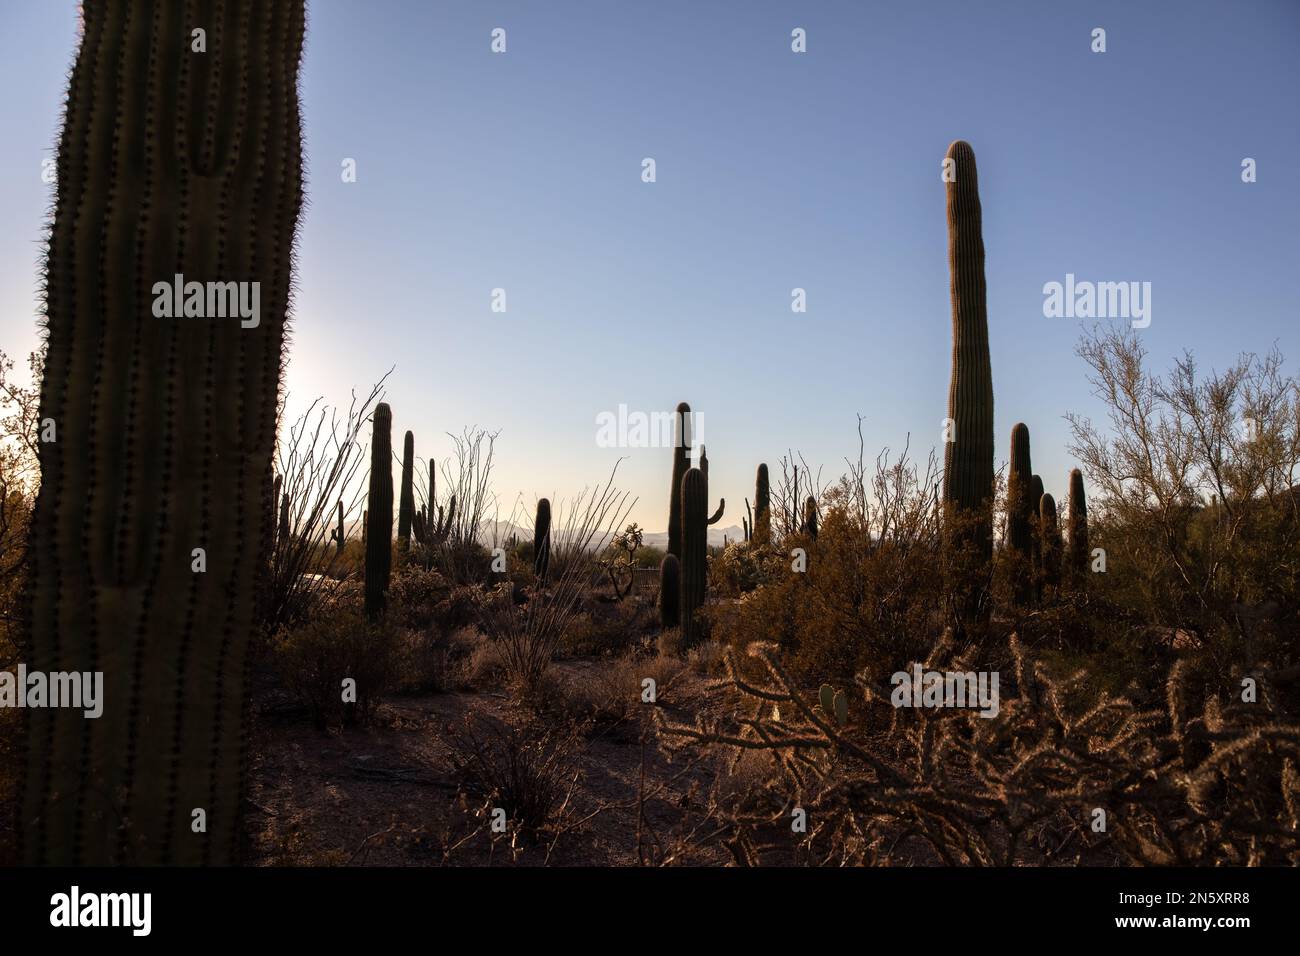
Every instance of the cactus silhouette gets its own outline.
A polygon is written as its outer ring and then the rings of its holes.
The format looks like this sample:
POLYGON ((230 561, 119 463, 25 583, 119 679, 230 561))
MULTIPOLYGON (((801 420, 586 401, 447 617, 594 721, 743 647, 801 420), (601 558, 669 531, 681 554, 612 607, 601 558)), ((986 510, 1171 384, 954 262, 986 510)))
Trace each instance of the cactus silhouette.
POLYGON ((373 621, 384 612, 391 571, 392 551, 393 492, 391 432, 392 416, 389 404, 380 402, 374 410, 371 449, 371 463, 368 494, 368 517, 365 556, 365 614, 373 621))
POLYGON ((41 481, 31 528, 26 663, 34 671, 102 672, 103 716, 89 721, 78 708, 29 710, 17 831, 25 863, 69 865, 228 863, 234 859, 246 752, 248 661, 257 579, 268 535, 267 469, 273 454, 295 235, 302 200, 301 135, 297 79, 304 27, 302 0, 233 6, 222 17, 206 14, 207 53, 191 53, 189 32, 196 18, 166 0, 110 0, 83 4, 79 49, 69 78, 45 268, 46 358, 38 416, 57 422, 57 440, 40 445, 41 481), (247 327, 239 317, 161 317, 153 313, 175 280, 183 283, 256 282, 259 306, 247 327), (194 808, 205 810, 206 833, 191 830, 194 808), (206 553, 206 571, 191 569, 196 547, 206 553))
POLYGON ((1066 562, 1070 574, 1078 585, 1086 580, 1091 556, 1088 534, 1086 499, 1082 472, 1076 467, 1069 473, 1069 497, 1067 511, 1068 548, 1066 562))
POLYGON ((674 418, 674 436, 672 473, 671 480, 667 553, 681 557, 681 548, 680 490, 682 479, 690 466, 689 462, 691 445, 691 410, 688 403, 682 402, 677 406, 674 418))
POLYGON ((987 514, 986 503, 993 491, 993 394, 988 337, 981 208, 974 151, 965 141, 953 141, 947 152, 955 176, 946 185, 952 324, 952 350, 948 413, 952 429, 949 441, 945 442, 944 499, 956 512, 979 516, 963 529, 963 541, 972 543, 986 556, 991 555, 992 541, 991 515, 987 514))
POLYGON ((413 483, 414 469, 414 435, 409 429, 405 434, 404 441, 399 499, 398 534, 398 545, 400 550, 409 550, 415 509, 414 487, 413 483))
POLYGON ((677 556, 669 553, 664 556, 660 569, 660 588, 659 605, 661 626, 665 628, 674 628, 680 624, 680 564, 677 556))
POLYGON ((534 568, 537 580, 544 585, 548 577, 551 546, 551 505, 548 498, 541 498, 538 502, 535 516, 534 539, 534 568))
POLYGON ((1040 500, 1039 523, 1041 546, 1041 577, 1044 586, 1057 587, 1060 582, 1062 555, 1062 543, 1055 501, 1051 494, 1044 494, 1040 500))
POLYGON ((278 543, 280 547, 287 547, 290 542, 291 529, 290 506, 290 500, 288 494, 282 494, 280 501, 278 543))
MULTIPOLYGON (((708 487, 709 465, 705 446, 701 445, 700 463, 699 466, 703 476, 705 492, 706 506, 707 508, 708 492, 708 487)), ((707 517, 706 523, 709 527, 718 523, 724 514, 725 508, 725 499, 720 499, 720 504, 713 514, 707 517)))
POLYGON ((1034 528, 1038 505, 1033 496, 1034 492, 1029 429, 1024 423, 1018 423, 1012 428, 1009 472, 1007 483, 1007 551, 1012 563, 1013 585, 1016 604, 1024 605, 1032 599, 1035 568, 1034 547, 1034 528))
POLYGON ((771 539, 770 528, 770 498, 768 465, 761 463, 757 469, 756 478, 755 499, 753 509, 753 519, 751 523, 751 537, 754 542, 760 544, 769 544, 771 539))
POLYGON ((1034 597, 1041 600, 1042 590, 1042 537, 1040 512, 1042 499, 1045 493, 1043 481, 1039 475, 1033 474, 1031 478, 1030 507, 1032 543, 1032 562, 1034 581, 1034 597))
POLYGON ((344 514, 345 514, 343 501, 340 499, 337 503, 337 526, 331 533, 331 540, 335 542, 336 548, 336 555, 341 555, 344 549, 345 541, 344 514))
POLYGON ((707 488, 703 473, 699 468, 690 468, 683 477, 681 490, 682 554, 680 558, 680 613, 683 643, 688 647, 698 639, 700 628, 699 610, 704 606, 707 593, 707 546, 706 542, 707 524, 707 488))
POLYGON ((277 474, 274 478, 266 518, 270 532, 270 549, 269 554, 273 553, 278 543, 278 530, 279 524, 277 517, 281 499, 282 476, 277 474))
POLYGON ((815 497, 809 496, 804 503, 804 511, 801 532, 816 540, 818 533, 818 527, 817 504, 815 497))

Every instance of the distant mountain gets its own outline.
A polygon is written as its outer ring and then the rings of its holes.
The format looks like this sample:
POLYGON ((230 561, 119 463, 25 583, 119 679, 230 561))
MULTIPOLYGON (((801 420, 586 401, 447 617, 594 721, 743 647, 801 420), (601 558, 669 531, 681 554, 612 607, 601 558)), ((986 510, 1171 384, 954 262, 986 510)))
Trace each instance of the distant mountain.
MULTIPOLYGON (((734 542, 743 540, 743 528, 735 525, 724 527, 715 526, 708 527, 707 538, 707 545, 721 547, 724 543, 724 535, 727 540, 734 542)), ((661 549, 666 549, 668 537, 667 531, 661 532, 644 532, 642 542, 644 546, 651 546, 661 549)))

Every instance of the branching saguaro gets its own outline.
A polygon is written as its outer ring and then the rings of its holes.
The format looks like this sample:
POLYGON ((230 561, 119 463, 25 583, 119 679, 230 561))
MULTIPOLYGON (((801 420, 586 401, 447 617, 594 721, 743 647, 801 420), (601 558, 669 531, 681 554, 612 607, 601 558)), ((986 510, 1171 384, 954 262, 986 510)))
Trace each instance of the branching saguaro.
POLYGON ((45 271, 47 351, 40 415, 57 425, 57 440, 41 443, 41 483, 32 536, 34 562, 30 597, 31 669, 103 673, 103 715, 91 720, 69 707, 28 712, 27 755, 19 825, 25 862, 59 864, 225 863, 234 856, 245 753, 245 668, 264 531, 289 298, 294 240, 302 198, 301 135, 297 80, 305 24, 303 0, 234 3, 109 0, 81 6, 84 27, 67 94, 45 271), (199 52, 193 31, 202 28, 206 41, 199 52))
MULTIPOLYGON (((659 716, 659 733, 678 751, 713 748, 734 767, 746 752, 767 754, 773 769, 765 789, 722 808, 714 800, 707 812, 728 822, 727 845, 739 863, 753 866, 798 849, 806 862, 828 865, 882 865, 932 862, 950 865, 1008 865, 1029 862, 1122 862, 1147 865, 1255 865, 1300 863, 1300 727, 1279 723, 1268 704, 1226 706, 1210 698, 1194 716, 1182 664, 1169 674, 1166 709, 1145 711, 1124 698, 1087 691, 1083 672, 1060 679, 1011 639, 1016 697, 1003 696, 998 716, 987 720, 972 709, 893 709, 892 726, 873 735, 859 722, 840 723, 794 683, 772 644, 753 643, 746 659, 730 653, 723 685, 736 696, 737 717, 682 725, 659 716), (797 807, 807 814, 807 834, 792 834, 791 815, 797 807)), ((947 637, 937 645, 924 667, 966 670, 947 637)), ((888 692, 859 680, 865 707, 877 713, 890 706, 888 692)))

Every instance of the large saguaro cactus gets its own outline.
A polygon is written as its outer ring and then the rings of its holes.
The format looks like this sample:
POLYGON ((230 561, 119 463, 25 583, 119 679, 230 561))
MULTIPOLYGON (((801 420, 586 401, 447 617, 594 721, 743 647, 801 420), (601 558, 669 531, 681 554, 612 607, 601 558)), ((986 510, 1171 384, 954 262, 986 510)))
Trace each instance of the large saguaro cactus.
POLYGON ((1069 477, 1069 492, 1067 516, 1068 545, 1067 560, 1069 575, 1076 584, 1082 583, 1088 573, 1091 554, 1089 544, 1087 520, 1087 510, 1083 477, 1079 468, 1071 469, 1069 477))
POLYGON ((981 555, 991 555, 992 540, 991 517, 986 504, 992 493, 994 472, 993 395, 988 336, 981 207, 974 151, 967 142, 953 141, 947 152, 951 174, 946 186, 952 323, 952 362, 948 405, 949 439, 945 444, 944 499, 962 523, 961 541, 974 546, 981 555))
POLYGON ((364 603, 366 616, 372 620, 378 619, 384 611, 391 576, 393 500, 391 425, 392 417, 390 406, 382 402, 376 405, 373 417, 365 549, 364 603))
POLYGON ((534 538, 534 569, 536 578, 541 585, 545 585, 549 574, 551 547, 551 504, 548 498, 541 498, 538 502, 535 515, 534 538))
POLYGON ((677 406, 674 418, 674 436, 669 515, 667 553, 681 557, 681 526, 680 495, 681 483, 686 471, 690 468, 691 434, 691 410, 688 403, 682 402, 677 406))
POLYGON ((753 510, 753 520, 750 527, 752 540, 756 544, 769 544, 771 540, 770 493, 769 469, 766 463, 760 463, 757 468, 756 476, 755 499, 753 510))
POLYGON ((409 430, 405 433, 404 442, 399 500, 398 535, 399 549, 403 551, 409 551, 415 510, 415 503, 413 479, 414 473, 414 434, 409 430))
POLYGON ((1034 493, 1029 429, 1024 423, 1018 423, 1012 428, 1009 471, 1007 483, 1007 521, 1006 544, 1013 580, 1014 600, 1021 605, 1029 603, 1033 598, 1034 552, 1034 523, 1038 505, 1034 493))
POLYGON ((683 552, 680 558, 679 588, 680 592, 680 618, 683 644, 688 647, 698 639, 700 629, 699 610, 704 606, 707 590, 707 484, 701 469, 691 467, 683 477, 681 489, 682 537, 683 552))
POLYGON ((194 1, 103 0, 81 5, 83 31, 67 94, 45 271, 48 346, 39 415, 56 423, 57 439, 40 448, 41 482, 32 528, 28 670, 102 673, 102 716, 88 720, 78 708, 29 709, 18 830, 27 864, 224 864, 234 858, 244 769, 248 646, 253 631, 255 586, 275 509, 266 475, 274 444, 295 234, 302 200, 301 135, 297 83, 304 28, 303 0, 194 1), (191 31, 205 29, 205 49, 195 51, 191 31))
POLYGON ((1041 572, 1043 585, 1054 588, 1059 586, 1062 563, 1062 544, 1055 501, 1051 494, 1045 493, 1039 501, 1039 527, 1041 542, 1041 572))

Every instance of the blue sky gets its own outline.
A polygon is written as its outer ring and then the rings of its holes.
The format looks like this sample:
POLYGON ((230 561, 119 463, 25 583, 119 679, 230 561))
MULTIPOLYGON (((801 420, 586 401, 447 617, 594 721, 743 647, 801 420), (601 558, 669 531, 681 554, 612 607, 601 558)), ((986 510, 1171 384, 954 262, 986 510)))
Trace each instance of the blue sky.
MULTIPOLYGON (((311 4, 303 80, 309 200, 300 228, 297 304, 288 381, 292 408, 319 394, 341 403, 396 364, 387 392, 397 430, 413 429, 421 458, 449 452, 448 432, 473 424, 499 429, 497 488, 507 511, 516 494, 567 496, 599 479, 621 454, 620 484, 641 499, 632 517, 653 531, 665 528, 669 452, 597 447, 595 416, 623 405, 650 412, 687 400, 704 418, 713 496, 729 499, 724 525, 738 523, 756 466, 794 448, 833 477, 856 448, 856 413, 862 413, 869 457, 882 445, 930 449, 946 411, 950 334, 942 154, 956 137, 974 145, 980 172, 999 458, 1013 422, 1030 424, 1036 469, 1059 497, 1069 468, 1065 411, 1096 412, 1075 347, 1080 321, 1043 317, 1043 283, 1077 278, 1152 283, 1152 324, 1141 336, 1161 367, 1185 348, 1213 367, 1276 344, 1295 362, 1300 205, 1294 165, 1299 152, 1300 2, 995 3, 709 2, 318 0, 311 4), (807 289, 808 312, 790 312, 791 288, 807 289), (808 53, 790 52, 792 28, 807 29, 808 53), (1107 53, 1089 52, 1092 28, 1107 30, 1107 53), (490 52, 490 30, 506 29, 507 53, 490 52), (1257 160, 1258 182, 1241 183, 1242 158, 1257 160), (491 289, 506 289, 508 312, 490 311, 491 289), (357 159, 358 182, 341 182, 343 158, 357 159), (657 183, 641 182, 642 158, 656 159, 657 183)), ((20 357, 34 344, 39 237, 51 194, 39 171, 56 138, 59 102, 74 49, 75 5, 54 0, 6 0, 0 10, 0 130, 0 348, 20 357)))

